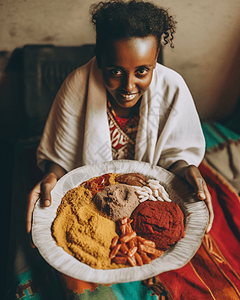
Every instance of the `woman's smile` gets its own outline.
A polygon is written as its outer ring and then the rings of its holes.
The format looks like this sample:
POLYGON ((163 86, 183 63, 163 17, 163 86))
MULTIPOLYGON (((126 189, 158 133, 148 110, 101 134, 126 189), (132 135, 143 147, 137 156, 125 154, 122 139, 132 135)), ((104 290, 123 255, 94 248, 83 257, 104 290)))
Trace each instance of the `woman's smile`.
POLYGON ((138 92, 134 93, 123 93, 119 92, 120 98, 121 96, 124 100, 129 101, 133 100, 139 93, 138 92))

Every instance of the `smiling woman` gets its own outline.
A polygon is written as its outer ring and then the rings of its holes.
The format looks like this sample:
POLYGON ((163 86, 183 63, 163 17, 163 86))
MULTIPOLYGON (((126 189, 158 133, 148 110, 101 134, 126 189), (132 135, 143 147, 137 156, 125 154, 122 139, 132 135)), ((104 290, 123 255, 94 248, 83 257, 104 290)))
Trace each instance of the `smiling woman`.
POLYGON ((128 117, 132 115, 137 114, 141 101, 138 101, 151 83, 153 70, 155 68, 160 48, 161 41, 163 40, 165 44, 169 43, 173 47, 172 41, 176 23, 170 15, 163 8, 158 8, 149 2, 133 1, 126 3, 122 1, 114 1, 92 5, 92 21, 96 28, 96 54, 98 66, 102 71, 110 102, 117 116, 122 117, 128 117))
POLYGON ((210 214, 210 219, 207 231, 211 228, 213 217, 211 198, 205 182, 200 173, 198 166, 203 159, 205 144, 200 122, 192 97, 186 84, 181 76, 174 71, 157 63, 160 44, 168 44, 172 45, 173 35, 175 31, 175 22, 165 9, 160 8, 149 2, 132 0, 127 2, 118 0, 116 1, 102 2, 92 7, 92 21, 96 29, 96 57, 92 58, 87 64, 75 70, 66 78, 55 99, 48 118, 37 152, 38 165, 46 174, 30 193, 28 197, 27 232, 31 233, 32 214, 36 201, 40 198, 44 206, 51 206, 51 192, 60 177, 77 167, 85 165, 107 162, 118 159, 129 159, 148 162, 152 165, 158 165, 180 176, 190 184, 195 191, 199 200, 205 200, 210 214))
POLYGON ((210 212, 209 231, 213 218, 211 199, 205 183, 197 167, 203 158, 205 147, 204 139, 198 115, 192 98, 187 86, 181 76, 172 70, 157 63, 158 52, 161 43, 172 45, 173 35, 175 31, 175 22, 167 11, 148 2, 138 1, 133 0, 128 2, 119 1, 102 2, 92 7, 92 21, 96 29, 96 56, 85 65, 71 73, 67 78, 60 89, 53 104, 37 153, 38 165, 46 174, 45 178, 30 192, 27 219, 27 231, 31 232, 32 213, 35 203, 39 197, 48 206, 51 202, 50 192, 59 178, 68 171, 83 165, 118 159, 131 159, 148 162, 154 165, 159 165, 182 177, 191 184, 200 200, 205 200, 210 212))
POLYGON ((129 39, 124 39, 116 40, 110 39, 106 41, 105 50, 100 52, 97 56, 98 65, 102 72, 105 83, 108 93, 109 100, 117 116, 122 117, 128 117, 135 114, 140 104, 140 99, 151 83, 153 71, 156 65, 158 55, 159 51, 157 47, 157 43, 155 37, 150 35, 150 36, 143 38, 136 37, 129 39))

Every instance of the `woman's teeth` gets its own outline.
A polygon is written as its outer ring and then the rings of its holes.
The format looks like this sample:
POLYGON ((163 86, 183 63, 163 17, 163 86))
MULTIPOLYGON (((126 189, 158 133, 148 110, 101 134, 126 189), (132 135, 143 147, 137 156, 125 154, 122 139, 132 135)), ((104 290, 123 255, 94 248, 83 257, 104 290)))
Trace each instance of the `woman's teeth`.
POLYGON ((121 94, 122 97, 127 100, 131 100, 134 99, 135 95, 136 97, 136 93, 132 94, 121 94))

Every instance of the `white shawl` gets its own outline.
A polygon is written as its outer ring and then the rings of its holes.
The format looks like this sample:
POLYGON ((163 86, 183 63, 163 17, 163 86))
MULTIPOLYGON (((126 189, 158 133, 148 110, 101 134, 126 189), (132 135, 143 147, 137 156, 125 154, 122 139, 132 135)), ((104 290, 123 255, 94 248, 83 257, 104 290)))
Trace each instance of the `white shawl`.
MULTIPOLYGON (((112 160, 111 142, 106 109, 107 102, 106 91, 101 71, 97 66, 95 57, 89 63, 71 73, 64 82, 55 99, 47 121, 37 153, 38 166, 43 169, 45 160, 49 160, 58 164, 68 171, 83 165, 99 163, 112 160)), ((190 164, 198 166, 204 156, 205 142, 197 112, 189 90, 181 76, 175 72, 157 63, 157 65, 153 72, 153 78, 148 90, 144 93, 140 108, 140 118, 136 141, 135 160, 144 161, 167 168, 177 160, 184 160, 190 164)))

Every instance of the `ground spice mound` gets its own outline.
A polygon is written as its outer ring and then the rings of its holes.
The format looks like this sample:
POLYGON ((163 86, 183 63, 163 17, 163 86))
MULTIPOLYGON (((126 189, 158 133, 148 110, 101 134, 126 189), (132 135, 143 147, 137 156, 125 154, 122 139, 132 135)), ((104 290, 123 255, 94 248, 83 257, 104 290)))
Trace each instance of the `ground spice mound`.
POLYGON ((131 186, 124 184, 116 184, 114 185, 106 186, 103 190, 99 192, 93 197, 93 201, 101 212, 105 212, 112 220, 116 222, 120 219, 126 217, 130 217, 134 209, 139 205, 139 201, 138 197, 135 192, 135 189, 131 186))
POLYGON ((152 201, 145 201, 138 206, 132 214, 131 218, 133 219, 132 227, 134 231, 136 231, 138 235, 147 239, 155 242, 157 249, 165 251, 166 250, 180 240, 184 235, 184 215, 178 204, 172 202, 152 201))
POLYGON ((68 253, 72 255, 84 263, 94 268, 101 269, 107 269, 120 267, 111 263, 110 254, 110 246, 113 238, 117 235, 115 222, 109 219, 99 212, 92 200, 92 192, 81 186, 80 186, 73 189, 69 190, 63 198, 61 203, 57 211, 57 215, 52 225, 52 233, 57 245, 63 248, 68 253))

